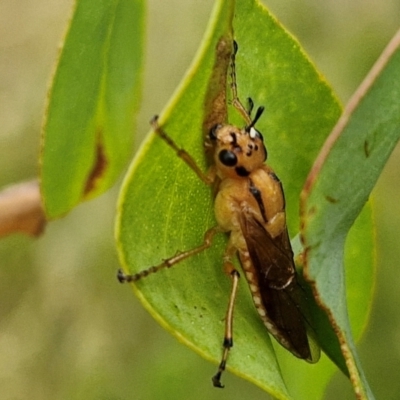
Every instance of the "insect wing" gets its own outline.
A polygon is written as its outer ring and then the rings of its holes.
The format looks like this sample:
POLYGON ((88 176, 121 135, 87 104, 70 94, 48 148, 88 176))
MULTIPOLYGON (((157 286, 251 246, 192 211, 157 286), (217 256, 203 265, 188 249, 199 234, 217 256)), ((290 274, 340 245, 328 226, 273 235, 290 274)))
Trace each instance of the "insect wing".
POLYGON ((258 277, 260 292, 267 319, 274 326, 270 331, 278 342, 298 357, 314 363, 319 359, 319 348, 315 341, 313 332, 308 320, 304 292, 298 282, 293 259, 293 254, 286 228, 279 236, 272 238, 266 229, 252 216, 246 215, 241 217, 241 226, 247 245, 250 257, 258 277))

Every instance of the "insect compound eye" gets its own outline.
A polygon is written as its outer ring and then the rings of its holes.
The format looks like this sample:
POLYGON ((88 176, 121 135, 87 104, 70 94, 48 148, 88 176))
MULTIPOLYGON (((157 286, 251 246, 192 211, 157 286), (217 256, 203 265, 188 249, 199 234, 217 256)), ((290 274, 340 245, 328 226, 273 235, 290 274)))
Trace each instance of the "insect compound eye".
POLYGON ((216 141, 217 139, 217 132, 221 127, 223 125, 217 124, 211 128, 209 133, 209 137, 211 141, 216 141))
POLYGON ((237 159, 236 155, 231 151, 227 150, 221 150, 221 151, 219 154, 219 159, 224 166, 232 167, 236 165, 238 160, 237 159))
POLYGON ((261 133, 253 127, 251 127, 249 131, 249 134, 250 138, 255 139, 259 139, 263 141, 263 137, 261 133))

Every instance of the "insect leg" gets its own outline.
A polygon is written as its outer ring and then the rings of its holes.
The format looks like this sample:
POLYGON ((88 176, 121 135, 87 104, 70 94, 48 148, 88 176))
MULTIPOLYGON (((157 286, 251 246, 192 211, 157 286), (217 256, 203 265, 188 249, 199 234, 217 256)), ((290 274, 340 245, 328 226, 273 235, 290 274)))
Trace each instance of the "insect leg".
POLYGON ((239 98, 237 93, 236 72, 236 68, 235 64, 236 54, 238 50, 238 46, 235 40, 234 43, 234 50, 231 56, 231 80, 232 100, 232 104, 243 118, 246 122, 246 131, 253 127, 263 112, 265 107, 260 107, 257 109, 256 116, 251 120, 251 113, 254 107, 254 103, 252 99, 248 97, 248 110, 244 107, 239 98))
POLYGON ((158 121, 158 116, 156 115, 151 119, 150 123, 154 130, 176 153, 197 175, 205 184, 209 185, 214 182, 214 177, 210 174, 204 173, 199 167, 196 162, 189 153, 187 153, 184 149, 180 148, 164 130, 159 126, 158 121))
POLYGON ((233 347, 233 314, 235 301, 237 293, 240 274, 235 268, 231 261, 231 257, 236 250, 236 248, 228 245, 227 251, 226 251, 224 259, 224 267, 225 271, 229 274, 232 279, 232 287, 228 304, 228 306, 225 318, 225 331, 223 343, 223 352, 220 364, 219 365, 217 373, 212 377, 212 380, 214 387, 224 388, 221 382, 221 376, 224 371, 226 367, 227 360, 231 347, 233 347))
POLYGON ((221 231, 218 226, 210 229, 205 233, 203 243, 199 246, 195 248, 179 253, 174 256, 164 260, 159 264, 155 266, 149 268, 132 275, 125 274, 121 269, 118 270, 117 277, 120 283, 128 282, 132 282, 136 281, 153 273, 157 272, 161 269, 165 268, 169 268, 190 257, 194 255, 198 254, 207 249, 211 246, 215 234, 221 231))
POLYGON ((251 118, 248 112, 239 99, 237 92, 236 73, 236 65, 235 67, 236 54, 238 50, 238 46, 236 41, 234 41, 233 44, 234 49, 231 58, 231 74, 230 72, 231 80, 232 100, 232 104, 242 116, 246 122, 246 124, 251 124, 251 118))

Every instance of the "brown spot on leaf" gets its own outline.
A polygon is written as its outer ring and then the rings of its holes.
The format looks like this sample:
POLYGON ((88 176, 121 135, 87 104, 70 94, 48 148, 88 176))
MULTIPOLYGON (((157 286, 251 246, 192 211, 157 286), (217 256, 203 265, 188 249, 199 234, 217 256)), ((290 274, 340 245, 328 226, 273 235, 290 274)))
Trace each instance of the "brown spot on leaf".
POLYGON ((98 131, 96 137, 97 138, 96 143, 96 155, 95 162, 87 180, 84 191, 84 196, 88 195, 95 189, 97 184, 100 179, 104 174, 107 167, 108 162, 102 141, 101 131, 98 131))
MULTIPOLYGON (((233 41, 231 37, 221 37, 215 49, 215 55, 213 69, 209 81, 205 98, 204 107, 203 134, 206 139, 206 150, 211 149, 213 145, 208 145, 208 136, 211 128, 218 124, 223 124, 227 122, 227 105, 226 98, 227 76, 228 69, 230 64, 231 56, 233 49, 232 45, 233 41)), ((206 152, 207 158, 210 163, 212 162, 212 155, 206 152)))
POLYGON ((308 215, 309 217, 315 215, 317 211, 317 210, 316 206, 312 206, 308 211, 308 215))
POLYGON ((364 144, 364 152, 367 159, 369 157, 371 153, 371 149, 370 144, 367 139, 366 141, 365 139, 364 144))
POLYGON ((227 73, 230 62, 232 50, 232 40, 224 37, 222 37, 217 44, 215 51, 215 56, 214 63, 205 98, 205 112, 203 124, 203 128, 206 135, 207 135, 211 128, 217 124, 221 124, 226 123, 227 117, 226 91, 227 77, 227 73))
POLYGON ((331 196, 327 195, 325 195, 326 200, 331 203, 333 204, 338 203, 339 200, 331 196))

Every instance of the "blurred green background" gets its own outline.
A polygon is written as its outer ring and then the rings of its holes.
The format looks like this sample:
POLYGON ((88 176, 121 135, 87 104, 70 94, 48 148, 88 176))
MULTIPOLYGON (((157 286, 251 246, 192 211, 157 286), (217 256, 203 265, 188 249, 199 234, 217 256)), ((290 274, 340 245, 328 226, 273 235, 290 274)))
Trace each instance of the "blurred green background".
MULTIPOLYGON (((127 286, 120 286, 114 277, 118 265, 113 236, 115 206, 118 186, 97 200, 83 204, 63 219, 49 224, 45 234, 37 240, 16 235, 0 240, 0 399, 111 399, 268 399, 264 392, 230 374, 225 375, 226 388, 222 391, 211 388, 210 378, 216 367, 181 345, 158 325, 144 310, 127 286)), ((37 176, 40 129, 47 88, 72 4, 72 0, 0 0, 0 187, 37 176)), ((400 25, 400 4, 399 0, 265 0, 266 5, 299 40, 341 99, 344 104, 400 25)), ((360 356, 374 392, 379 399, 399 399, 400 391, 400 303, 399 244, 400 222, 399 147, 393 154, 373 193, 377 233, 377 259, 378 277, 370 324, 359 346, 360 356)), ((138 144, 148 130, 148 119, 163 108, 191 61, 203 34, 213 4, 212 0, 149 0, 148 5, 147 48, 142 106, 138 121, 138 144)), ((353 395, 349 384, 338 372, 327 389, 326 399, 352 399, 353 395)))

